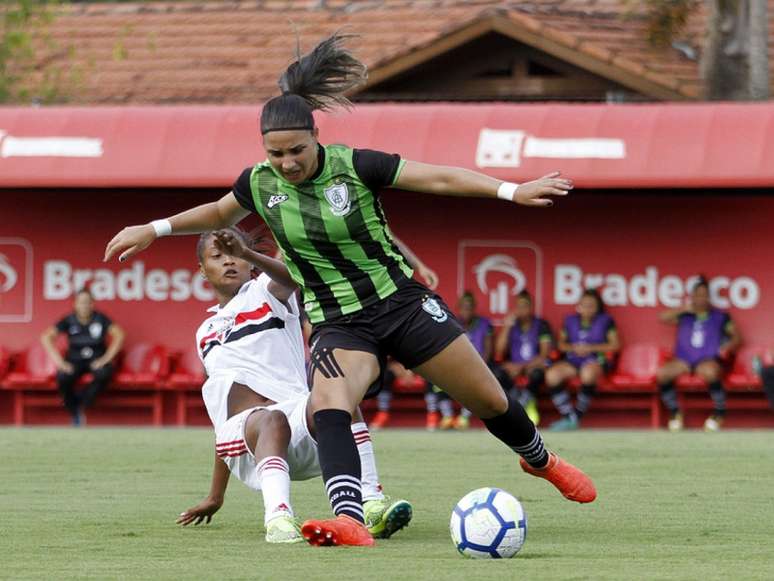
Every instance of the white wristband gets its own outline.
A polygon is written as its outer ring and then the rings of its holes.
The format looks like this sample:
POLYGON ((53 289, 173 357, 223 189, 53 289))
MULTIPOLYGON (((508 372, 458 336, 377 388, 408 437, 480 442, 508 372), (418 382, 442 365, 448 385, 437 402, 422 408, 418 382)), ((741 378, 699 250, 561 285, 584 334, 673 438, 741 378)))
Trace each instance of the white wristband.
POLYGON ((155 220, 150 223, 153 228, 157 237, 167 236, 172 233, 172 227, 170 221, 167 219, 163 219, 159 220, 155 220))
POLYGON ((518 188, 518 184, 510 182, 502 182, 498 188, 497 195, 498 198, 510 201, 513 201, 518 188))

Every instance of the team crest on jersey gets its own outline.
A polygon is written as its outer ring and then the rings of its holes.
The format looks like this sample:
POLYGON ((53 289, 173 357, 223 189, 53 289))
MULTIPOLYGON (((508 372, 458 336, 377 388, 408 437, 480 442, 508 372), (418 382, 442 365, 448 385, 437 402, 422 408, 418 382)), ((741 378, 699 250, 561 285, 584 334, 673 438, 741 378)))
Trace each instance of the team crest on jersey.
POLYGON ((274 207, 287 200, 289 196, 285 194, 280 194, 276 195, 272 195, 269 199, 266 206, 270 209, 274 207))
POLYGON ((422 307, 437 323, 442 323, 446 321, 449 315, 443 309, 435 298, 428 298, 423 302, 422 307))
POLYGON ((348 189, 346 183, 335 183, 335 184, 325 189, 324 194, 331 207, 332 214, 336 216, 344 216, 350 212, 351 208, 351 202, 348 189))
POLYGON ((94 322, 89 325, 89 333, 93 339, 97 339, 101 336, 103 327, 100 322, 94 322))

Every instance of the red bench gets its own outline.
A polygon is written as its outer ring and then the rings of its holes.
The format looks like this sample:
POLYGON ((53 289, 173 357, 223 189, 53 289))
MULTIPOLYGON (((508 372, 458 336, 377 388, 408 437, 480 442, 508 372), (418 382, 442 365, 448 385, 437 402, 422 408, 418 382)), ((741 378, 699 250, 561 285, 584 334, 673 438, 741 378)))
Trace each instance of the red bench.
POLYGON ((165 388, 173 394, 175 404, 175 423, 179 426, 184 426, 188 424, 189 411, 193 409, 200 410, 205 409, 200 391, 206 379, 203 366, 195 349, 191 349, 180 354, 175 363, 174 370, 169 376, 164 384, 165 388))
MULTIPOLYGON (((168 356, 165 347, 139 344, 130 348, 123 357, 119 357, 118 369, 109 388, 97 398, 96 408, 129 409, 150 410, 152 425, 162 426, 162 405, 161 384, 168 371, 168 356)), ((10 393, 12 398, 13 423, 18 426, 24 425, 27 412, 33 408, 62 408, 62 401, 56 387, 56 367, 41 344, 36 343, 14 357, 10 372, 0 381, 0 388, 10 393)), ((79 380, 79 385, 87 384, 91 379, 91 374, 86 374, 79 380)))

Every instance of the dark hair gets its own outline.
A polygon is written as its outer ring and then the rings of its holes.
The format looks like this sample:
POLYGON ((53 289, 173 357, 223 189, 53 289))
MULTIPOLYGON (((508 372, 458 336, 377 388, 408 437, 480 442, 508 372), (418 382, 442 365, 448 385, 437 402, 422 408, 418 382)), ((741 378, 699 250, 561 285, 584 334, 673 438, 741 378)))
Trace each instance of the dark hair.
POLYGON ((699 274, 697 277, 695 282, 692 287, 690 291, 692 293, 699 289, 699 288, 704 287, 709 292, 709 282, 707 278, 704 274, 699 274))
POLYGON ((533 300, 532 296, 528 290, 524 289, 525 290, 520 291, 517 296, 517 300, 525 300, 527 301, 531 304, 529 305, 533 304, 533 300))
POLYGON ((601 313, 605 312, 605 305, 597 288, 588 288, 584 290, 581 299, 584 297, 590 297, 594 299, 597 303, 597 313, 601 313))
MULTIPOLYGON (((249 234, 242 230, 234 226, 230 226, 222 229, 223 230, 227 230, 231 232, 236 236, 240 238, 245 245, 250 248, 253 248, 258 240, 254 238, 249 234)), ((205 245, 207 241, 214 231, 209 231, 202 233, 197 241, 196 250, 197 256, 200 263, 203 262, 205 245)))
POLYGON ((460 296, 458 300, 460 304, 461 303, 466 300, 471 302, 474 307, 476 306, 476 300, 472 292, 468 290, 465 290, 460 296))
POLYGON ((89 286, 87 285, 78 290, 75 294, 74 296, 76 297, 81 294, 87 294, 93 301, 93 296, 89 286))
POLYGON ((330 110, 340 106, 347 108, 352 105, 344 93, 366 81, 368 68, 343 47, 344 41, 353 36, 335 33, 320 43, 308 54, 302 56, 297 48, 296 60, 281 74, 278 83, 283 95, 272 98, 263 107, 260 121, 261 133, 265 134, 271 131, 290 130, 312 130, 315 126, 312 111, 317 110, 330 110))

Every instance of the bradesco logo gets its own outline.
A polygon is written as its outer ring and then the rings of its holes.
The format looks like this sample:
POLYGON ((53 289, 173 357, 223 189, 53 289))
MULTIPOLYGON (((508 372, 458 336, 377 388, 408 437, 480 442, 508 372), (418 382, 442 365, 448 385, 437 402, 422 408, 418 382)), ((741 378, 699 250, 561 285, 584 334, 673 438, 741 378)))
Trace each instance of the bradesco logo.
POLYGON ((49 260, 44 263, 43 271, 44 281, 44 298, 48 300, 64 300, 79 290, 87 286, 96 300, 143 301, 141 300, 182 302, 192 298, 200 301, 211 302, 215 295, 197 271, 178 269, 170 272, 160 269, 146 270, 144 262, 140 260, 134 261, 131 267, 116 272, 108 269, 78 269, 66 260, 49 260))
POLYGON ((494 324, 500 324, 505 315, 515 307, 515 296, 525 288, 533 294, 536 312, 541 312, 542 302, 542 253, 536 245, 527 241, 507 241, 463 240, 458 244, 458 278, 457 291, 459 296, 466 291, 472 292, 476 300, 479 313, 490 318, 494 324))
MULTIPOLYGON (((647 266, 643 272, 629 277, 615 273, 598 273, 584 272, 580 266, 572 264, 558 264, 554 270, 554 300, 556 304, 565 305, 576 304, 585 288, 598 288, 604 302, 609 306, 655 307, 679 308, 684 305, 686 297, 697 280, 696 276, 683 277, 673 274, 661 274, 656 266, 647 266)), ((731 277, 720 275, 709 279, 710 298, 713 305, 718 308, 725 309, 732 307, 743 309, 751 309, 757 306, 760 300, 760 287, 756 280, 748 276, 731 277)))
POLYGON ((17 238, 0 238, 0 322, 30 322, 32 317, 33 271, 32 262, 33 258, 32 247, 28 240, 17 238))

